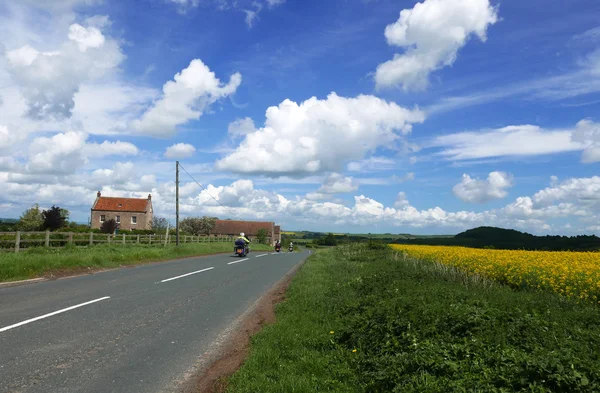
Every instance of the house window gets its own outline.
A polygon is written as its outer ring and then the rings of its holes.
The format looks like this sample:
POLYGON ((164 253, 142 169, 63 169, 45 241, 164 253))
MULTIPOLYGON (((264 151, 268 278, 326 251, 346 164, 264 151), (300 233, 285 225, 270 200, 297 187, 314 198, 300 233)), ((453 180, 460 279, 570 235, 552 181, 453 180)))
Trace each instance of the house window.
POLYGON ((137 218, 136 216, 132 216, 131 219, 131 224, 137 224, 137 218))
POLYGON ((120 223, 120 217, 118 214, 116 217, 116 223, 120 223))
POLYGON ((100 222, 105 222, 106 218, 106 217, 105 215, 101 215, 100 218, 100 222))

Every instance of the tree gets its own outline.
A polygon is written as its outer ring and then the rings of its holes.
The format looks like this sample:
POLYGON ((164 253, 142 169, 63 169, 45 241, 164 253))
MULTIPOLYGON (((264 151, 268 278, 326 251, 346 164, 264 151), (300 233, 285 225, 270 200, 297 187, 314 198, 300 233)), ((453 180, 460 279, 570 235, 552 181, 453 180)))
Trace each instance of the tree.
POLYGON ((266 244, 267 240, 267 233, 266 229, 262 228, 258 230, 257 235, 258 242, 262 244, 266 244))
POLYGON ((65 224, 68 223, 69 218, 70 214, 70 212, 66 209, 62 208, 61 207, 60 212, 61 217, 63 217, 65 224))
POLYGON ((50 209, 42 212, 42 216, 44 221, 43 226, 44 229, 53 231, 62 228, 65 224, 65 219, 63 215, 62 209, 58 207, 53 205, 50 209))
POLYGON ((154 216, 152 220, 152 229, 157 232, 162 232, 166 231, 168 225, 168 221, 167 219, 162 217, 154 216))
POLYGON ((35 204, 34 206, 24 212, 21 216, 18 225, 18 229, 24 231, 33 231, 40 230, 44 224, 44 220, 40 209, 38 204, 35 204))
POLYGON ((103 233, 111 234, 114 233, 117 228, 117 224, 115 220, 116 219, 108 219, 103 222, 101 226, 100 231, 103 233))
POLYGON ((184 232, 188 233, 195 236, 204 235, 209 235, 216 223, 216 219, 212 217, 203 216, 205 217, 191 217, 183 219, 180 223, 180 229, 184 232))

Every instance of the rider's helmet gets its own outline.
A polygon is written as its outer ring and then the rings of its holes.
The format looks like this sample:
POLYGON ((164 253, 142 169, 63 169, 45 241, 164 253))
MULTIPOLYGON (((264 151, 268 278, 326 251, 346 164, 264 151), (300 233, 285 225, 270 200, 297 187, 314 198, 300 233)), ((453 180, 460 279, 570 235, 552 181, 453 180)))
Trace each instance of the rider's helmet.
POLYGON ((242 237, 246 236, 245 235, 244 232, 241 232, 240 235, 242 237))

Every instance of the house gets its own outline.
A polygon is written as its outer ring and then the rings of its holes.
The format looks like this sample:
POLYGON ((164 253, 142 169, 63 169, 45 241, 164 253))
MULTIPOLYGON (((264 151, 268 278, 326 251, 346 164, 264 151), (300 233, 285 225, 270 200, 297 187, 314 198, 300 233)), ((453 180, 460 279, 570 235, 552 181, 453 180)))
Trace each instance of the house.
POLYGON ((268 243, 273 244, 276 240, 280 240, 279 231, 280 233, 280 227, 274 225, 274 222, 245 221, 229 220, 216 220, 215 225, 211 232, 212 235, 217 236, 239 236, 239 234, 243 232, 246 236, 252 240, 256 239, 258 235, 258 231, 263 228, 266 232, 268 243))
POLYGON ((152 206, 151 195, 149 194, 147 199, 112 197, 103 197, 99 191, 97 197, 91 209, 91 228, 95 229, 99 229, 105 220, 114 219, 119 225, 119 229, 123 230, 142 229, 152 229, 153 210, 152 206))

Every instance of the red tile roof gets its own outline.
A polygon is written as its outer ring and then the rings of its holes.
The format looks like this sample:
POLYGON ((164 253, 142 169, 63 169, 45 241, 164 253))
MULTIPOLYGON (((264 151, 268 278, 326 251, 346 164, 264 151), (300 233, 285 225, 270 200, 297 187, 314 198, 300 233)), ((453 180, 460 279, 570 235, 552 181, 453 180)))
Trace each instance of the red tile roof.
POLYGON ((236 236, 243 232, 244 232, 246 236, 256 236, 259 229, 265 229, 267 232, 267 236, 272 236, 274 222, 239 221, 233 220, 216 220, 215 226, 211 232, 212 234, 227 235, 232 235, 236 236))
POLYGON ((134 212, 139 212, 141 213, 149 211, 149 199, 126 198, 114 197, 99 197, 91 210, 98 211, 111 211, 134 212))

